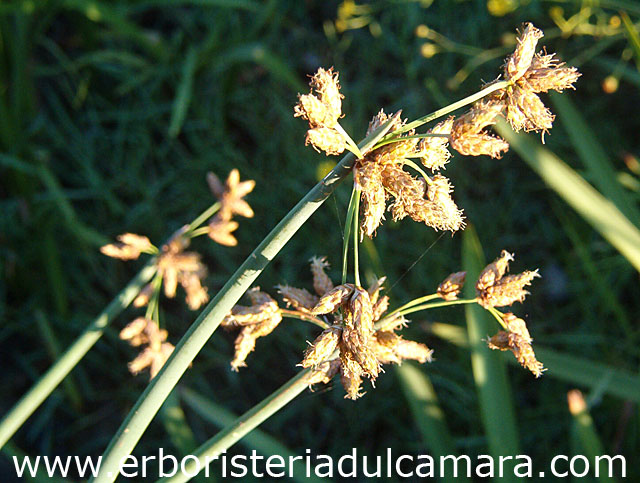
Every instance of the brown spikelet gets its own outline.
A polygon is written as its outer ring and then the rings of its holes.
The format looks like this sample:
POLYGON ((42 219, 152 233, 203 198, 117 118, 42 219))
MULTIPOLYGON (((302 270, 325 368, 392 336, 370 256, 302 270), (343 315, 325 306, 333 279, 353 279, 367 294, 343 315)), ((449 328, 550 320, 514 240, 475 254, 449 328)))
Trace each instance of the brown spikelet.
POLYGON ((217 214, 211 221, 208 226, 208 236, 214 241, 224 246, 237 246, 238 242, 232 233, 238 228, 239 224, 232 220, 226 220, 217 214))
POLYGON ((495 124, 497 116, 500 115, 504 107, 504 103, 497 100, 492 100, 488 101, 477 101, 468 112, 454 121, 451 132, 451 147, 461 154, 475 156, 484 155, 488 155, 494 158, 500 158, 503 152, 507 151, 509 146, 507 142, 497 136, 493 136, 483 131, 485 127, 495 124))
POLYGON ((373 333, 373 309, 370 298, 369 293, 361 287, 355 286, 353 294, 349 303, 348 311, 351 315, 353 319, 353 328, 358 333, 359 337, 363 344, 367 344, 369 339, 373 333))
POLYGON ((129 371, 135 375, 147 368, 149 368, 151 380, 155 377, 171 354, 175 346, 166 341, 168 335, 166 330, 160 329, 157 323, 153 320, 142 317, 139 317, 126 326, 120 333, 120 339, 128 341, 130 345, 135 346, 148 345, 139 354, 135 359, 128 364, 129 371))
POLYGON ((535 131, 540 131, 547 132, 552 126, 555 117, 548 108, 546 108, 540 98, 532 91, 528 89, 516 86, 512 90, 511 94, 508 98, 507 109, 507 118, 514 130, 535 131))
POLYGON ((354 181, 356 185, 361 191, 361 233, 366 235, 372 238, 384 217, 386 196, 384 188, 382 184, 382 165, 367 158, 365 160, 358 162, 354 169, 354 181))
POLYGON ((296 309, 306 313, 310 312, 318 302, 319 298, 305 289, 297 288, 285 285, 278 285, 276 287, 286 303, 287 303, 287 307, 293 307, 296 309))
POLYGON ((389 305, 389 297, 385 295, 385 296, 379 298, 373 306, 373 320, 377 322, 388 309, 389 305))
POLYGON ((337 286, 322 296, 316 305, 312 310, 311 313, 315 315, 331 313, 350 298, 354 291, 355 287, 353 284, 345 284, 337 286))
POLYGON ((341 382, 347 394, 346 394, 345 398, 354 400, 365 394, 361 392, 362 378, 362 369, 349 352, 345 350, 341 350, 340 356, 341 364, 340 373, 341 371, 341 382))
POLYGON ((401 339, 394 348, 394 351, 401 360, 409 359, 410 360, 414 360, 421 363, 431 362, 432 358, 433 350, 430 349, 424 344, 409 340, 401 339))
POLYGON ((125 233, 117 237, 120 243, 109 244, 105 245, 100 248, 101 253, 107 256, 124 260, 130 260, 137 259, 142 252, 149 253, 155 248, 147 237, 129 233, 125 233))
POLYGON ((505 250, 502 250, 500 256, 490 264, 486 266, 480 274, 476 284, 476 290, 481 291, 494 284, 498 280, 503 277, 508 269, 508 263, 514 259, 512 254, 505 250))
POLYGON ((466 272, 462 271, 451 274, 442 281, 438 287, 437 294, 442 298, 447 301, 456 300, 465 282, 466 272))
POLYGON ((334 129, 323 127, 308 130, 305 141, 305 145, 311 144, 314 149, 319 152, 324 151, 327 156, 341 154, 346 148, 346 141, 342 135, 334 129))
POLYGON ((315 366, 324 361, 335 351, 341 338, 342 332, 342 328, 334 326, 324 330, 305 352, 304 358, 300 364, 304 368, 315 366))
MULTIPOLYGON (((428 168, 434 171, 441 169, 447 164, 451 155, 447 147, 449 141, 447 137, 434 137, 423 138, 418 142, 416 155, 420 158, 423 165, 428 168)), ((454 118, 451 117, 439 123, 427 132, 430 134, 450 135, 453 126, 454 118)))
POLYGON ((319 364, 306 380, 310 390, 312 386, 319 383, 324 384, 328 384, 334 376, 340 372, 341 362, 338 358, 331 361, 326 361, 319 364))
POLYGON ((442 230, 456 231, 464 227, 462 212, 456 205, 451 196, 453 189, 448 179, 441 175, 436 175, 432 178, 432 182, 429 186, 427 193, 428 199, 436 204, 440 213, 440 217, 430 221, 430 226, 442 230))
POLYGON ((509 313, 502 315, 509 332, 500 331, 487 341, 489 348, 503 351, 510 350, 522 366, 528 369, 537 377, 541 376, 545 369, 542 363, 538 361, 531 345, 531 338, 527 329, 524 321, 513 314, 509 313))
POLYGON ((154 286, 153 283, 146 284, 136 297, 133 302, 133 306, 137 308, 145 306, 148 304, 154 290, 154 286))
POLYGON ((214 195, 219 199, 221 206, 217 216, 223 220, 230 220, 234 214, 250 218, 254 216, 254 212, 250 206, 243 198, 253 190, 255 186, 255 181, 251 180, 247 180, 240 182, 240 175, 238 169, 233 169, 229 174, 224 186, 215 174, 211 172, 207 174, 207 180, 210 188, 214 195))
POLYGON ((532 62, 535 53, 538 40, 543 37, 543 32, 535 27, 530 23, 526 23, 522 32, 517 39, 517 47, 513 54, 505 61, 505 74, 506 78, 515 81, 522 77, 529 68, 532 62))
POLYGON ((506 276, 497 281, 492 285, 481 291, 478 295, 478 303, 486 308, 491 307, 501 307, 510 305, 516 302, 523 302, 525 297, 530 293, 523 288, 529 285, 533 279, 540 276, 537 270, 533 271, 526 271, 521 274, 506 276))
POLYGON ((255 349, 256 339, 270 334, 279 324, 283 320, 279 311, 273 311, 264 319, 260 322, 256 324, 243 327, 235 342, 235 353, 231 365, 232 370, 237 372, 242 367, 246 367, 246 359, 250 353, 255 349))
POLYGON ((307 120, 312 128, 321 127, 325 127, 332 128, 336 124, 338 117, 334 115, 322 101, 312 94, 306 94, 304 95, 299 95, 298 102, 294 108, 294 117, 301 117, 305 120, 307 120))
POLYGON ((310 261, 310 266, 313 278, 313 283, 314 289, 317 295, 322 296, 334 288, 333 283, 325 271, 330 266, 325 257, 313 257, 310 261))
POLYGON ((341 116, 341 104, 343 96, 340 92, 340 87, 338 79, 339 74, 331 68, 327 70, 319 68, 312 78, 310 84, 315 91, 321 101, 336 120, 341 116))

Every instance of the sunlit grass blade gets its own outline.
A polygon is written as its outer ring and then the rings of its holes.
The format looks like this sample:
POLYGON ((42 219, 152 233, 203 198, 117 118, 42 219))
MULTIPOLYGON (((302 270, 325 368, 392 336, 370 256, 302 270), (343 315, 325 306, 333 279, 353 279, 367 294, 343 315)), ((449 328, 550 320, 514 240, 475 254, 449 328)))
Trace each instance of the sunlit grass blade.
MULTIPOLYGON (((585 387, 624 399, 640 403, 640 375, 621 368, 617 368, 610 365, 564 353, 548 348, 542 347, 534 342, 534 349, 539 360, 543 362, 547 369, 542 377, 550 377, 559 379, 581 387, 585 387)), ((427 330, 438 337, 460 347, 469 347, 469 339, 463 328, 451 324, 441 323, 426 324, 427 330)), ((503 353, 508 362, 517 365, 518 363, 511 353, 503 353)))
MULTIPOLYGON (((400 381, 406 398, 409 403, 413 417, 424 443, 429 450, 429 454, 437 461, 444 456, 457 454, 449 429, 446 422, 446 417, 441 408, 434 388, 429 378, 423 370, 410 363, 405 363, 395 369, 400 381)), ((442 480, 447 481, 471 481, 463 476, 454 477, 448 473, 442 480)))
POLYGON ((636 269, 640 271, 640 231, 617 209, 613 203, 605 198, 570 167, 562 161, 554 154, 534 141, 530 135, 514 133, 504 122, 500 122, 496 127, 499 133, 508 141, 511 146, 548 185, 554 190, 624 256, 636 269))
MULTIPOLYGON (((515 412, 505 362, 499 353, 490 350, 483 340, 487 335, 497 332, 498 325, 486 311, 476 304, 465 305, 468 337, 470 345, 473 374, 478 393, 481 415, 487 438, 490 453, 497 462, 499 455, 520 455, 515 412)), ((464 269, 467 273, 467 281, 475 280, 485 265, 485 261, 483 251, 473 226, 468 226, 463 233, 463 249, 462 256, 464 269)), ((475 298, 475 288, 473 283, 465 283, 464 293, 467 298, 475 298)), ((505 480, 514 479, 512 468, 505 473, 505 480)))
POLYGON ((56 362, 4 417, 0 423, 0 448, 4 445, 40 405, 53 391, 100 338, 111 321, 125 309, 134 299, 143 287, 153 276, 156 272, 156 268, 153 262, 149 262, 97 317, 56 362))
POLYGON ((568 96, 552 93, 551 98, 563 126, 567 132, 574 148, 587 169, 588 178, 592 180, 595 186, 603 195, 614 203, 617 207, 636 227, 640 227, 640 211, 630 197, 617 180, 617 173, 615 169, 598 140, 596 135, 590 128, 581 114, 568 96))
MULTIPOLYGON (((187 405, 203 418, 213 424, 220 427, 225 427, 232 424, 237 420, 237 416, 231 412, 207 398, 192 390, 186 388, 181 390, 181 395, 187 405)), ((281 443, 274 437, 258 429, 254 429, 243 438, 241 443, 247 448, 256 451, 267 458, 271 455, 277 455, 282 457, 288 462, 290 457, 300 456, 303 453, 296 453, 281 443)), ((294 473, 292 479, 302 482, 307 482, 314 481, 318 482, 326 480, 313 476, 305 477, 305 465, 300 461, 297 460, 293 462, 294 473)))
MULTIPOLYGON (((112 439, 103 457, 100 473, 93 481, 108 482, 114 481, 122 458, 131 452, 168 395, 225 316, 230 312, 233 306, 251 286, 268 264, 280 251, 307 220, 331 194, 337 186, 351 171, 355 157, 349 152, 328 175, 309 191, 263 240, 236 271, 191 326, 178 344, 168 360, 140 397, 112 439)), ((361 142, 361 150, 367 153, 392 126, 392 120, 382 125, 361 142)))
MULTIPOLYGON (((588 409, 587 404, 581 392, 577 390, 571 390, 568 394, 568 401, 569 411, 573 419, 571 427, 572 437, 576 447, 573 454, 578 454, 586 456, 591 463, 590 474, 595 476, 596 462, 598 457, 607 454, 602 443, 588 409)), ((597 480, 604 482, 616 482, 616 479, 607 475, 607 464, 606 460, 601 460, 599 466, 597 480)))

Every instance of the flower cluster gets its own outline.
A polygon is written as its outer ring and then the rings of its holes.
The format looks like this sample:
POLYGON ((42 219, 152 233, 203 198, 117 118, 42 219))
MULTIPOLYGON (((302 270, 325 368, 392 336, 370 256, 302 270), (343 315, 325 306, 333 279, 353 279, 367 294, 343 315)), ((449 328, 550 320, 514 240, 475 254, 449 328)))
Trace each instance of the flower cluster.
POLYGON ((135 375, 148 367, 150 372, 150 380, 155 377, 174 350, 174 346, 170 343, 166 341, 168 335, 166 330, 159 328, 158 324, 154 321, 143 317, 138 317, 121 330, 119 337, 123 340, 128 341, 130 345, 135 347, 146 346, 135 359, 128 364, 130 372, 135 375))
POLYGON ((240 332, 235 341, 235 355, 231 363, 232 370, 238 371, 240 367, 246 367, 246 358, 255 348, 256 340, 269 334, 278 326, 282 318, 277 302, 266 293, 261 291, 259 287, 255 287, 246 292, 251 302, 251 306, 235 305, 230 313, 223 320, 221 325, 226 328, 240 328, 240 332))
POLYGON ((312 78, 310 82, 311 90, 309 94, 299 95, 298 102, 294 108, 294 117, 301 117, 309 122, 310 128, 307 132, 305 145, 311 144, 318 152, 323 151, 328 155, 342 154, 347 146, 347 142, 337 120, 342 116, 342 100, 343 96, 340 92, 340 88, 338 80, 338 72, 334 73, 332 68, 327 70, 320 68, 312 78))
MULTIPOLYGON (((448 139, 446 135, 453 123, 453 119, 448 119, 434 126, 429 132, 430 136, 422 139, 412 138, 414 132, 410 130, 396 142, 386 145, 374 150, 357 162, 354 168, 354 181, 361 194, 361 233, 372 238, 384 218, 384 213, 388 208, 395 222, 408 216, 415 221, 421 222, 437 230, 445 230, 456 231, 464 226, 462 214, 451 197, 453 187, 447 178, 439 174, 428 176, 409 159, 418 157, 424 166, 433 171, 443 168, 450 158, 450 154, 447 149, 448 139), (405 170, 405 165, 421 171, 422 177, 414 176, 405 170), (387 200, 392 200, 389 204, 387 209, 387 200)), ((389 132, 392 134, 404 125, 397 117, 391 118, 381 111, 371 121, 367 135, 389 120, 393 123, 389 132)))
POLYGON ((254 213, 251 207, 243 198, 255 188, 255 181, 251 180, 240 182, 240 177, 238 169, 233 169, 230 173, 224 185, 214 173, 210 172, 207 175, 207 181, 212 192, 219 201, 221 206, 218 212, 209 223, 208 236, 217 243, 227 246, 236 246, 238 242, 232 233, 238 228, 238 223, 232 219, 234 214, 249 218, 253 217, 254 213))

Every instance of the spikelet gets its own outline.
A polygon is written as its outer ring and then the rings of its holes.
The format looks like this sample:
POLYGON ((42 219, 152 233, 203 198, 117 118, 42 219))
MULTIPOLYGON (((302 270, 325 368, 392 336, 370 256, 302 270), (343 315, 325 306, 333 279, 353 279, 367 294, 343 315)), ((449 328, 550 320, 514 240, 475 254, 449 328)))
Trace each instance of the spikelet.
POLYGON ((491 135, 482 130, 486 127, 495 124, 497 116, 501 113, 504 107, 504 103, 498 100, 483 101, 482 100, 475 103, 469 111, 454 121, 451 132, 451 147, 461 154, 475 156, 484 155, 488 155, 494 158, 500 158, 503 152, 507 151, 509 147, 508 143, 499 137, 491 135))
POLYGON ((361 217, 360 222, 361 234, 372 238, 384 218, 384 214, 386 207, 386 196, 384 188, 382 184, 382 165, 371 161, 365 158, 364 162, 359 162, 354 169, 354 181, 356 185, 361 191, 361 217))
POLYGON ((529 68, 534 57, 536 47, 539 39, 543 37, 543 32, 535 27, 530 23, 526 23, 523 30, 517 40, 518 45, 514 53, 505 61, 505 76, 512 81, 516 81, 523 76, 529 68))
POLYGON ((294 108, 294 117, 301 117, 305 120, 309 121, 310 127, 332 127, 336 124, 338 117, 334 116, 327 106, 314 95, 312 94, 307 94, 303 95, 299 95, 298 103, 294 108))
POLYGON ((313 278, 313 283, 314 289, 317 295, 321 296, 332 290, 334 287, 333 283, 325 271, 330 266, 325 257, 313 257, 310 261, 310 266, 313 278))
POLYGON ((301 312, 308 313, 315 307, 318 302, 319 298, 306 290, 285 285, 278 285, 276 287, 286 303, 288 307, 293 307, 301 312))
POLYGON ((529 285, 533 279, 540 276, 537 270, 533 271, 526 271, 520 274, 507 276, 500 279, 493 285, 488 287, 479 293, 478 303, 486 308, 491 307, 501 307, 510 305, 516 302, 523 302, 525 297, 530 293, 523 288, 529 285))
POLYGON ((255 186, 255 181, 249 180, 240 182, 240 175, 238 169, 233 169, 229 174, 227 179, 224 185, 214 173, 210 172, 207 175, 207 181, 211 190, 214 195, 220 201, 221 206, 217 216, 222 220, 229 221, 234 214, 249 218, 254 217, 254 212, 248 203, 243 198, 253 190, 255 186))
POLYGON ((447 301, 456 300, 465 282, 466 272, 462 271, 451 274, 442 281, 438 287, 437 294, 442 298, 447 301))
POLYGON ((532 340, 530 336, 525 322, 511 313, 507 313, 502 315, 504 321, 509 331, 500 331, 487 341, 489 348, 503 351, 510 350, 521 365, 529 370, 534 374, 536 378, 541 376, 545 369, 542 363, 538 361, 531 345, 532 340))
POLYGON ((314 308, 312 309, 311 313, 315 315, 331 313, 350 298, 354 291, 355 287, 353 284, 345 284, 337 286, 322 296, 314 308))
POLYGON ((119 243, 108 244, 101 247, 100 250, 102 254, 113 258, 117 258, 121 260, 130 260, 137 259, 141 253, 151 253, 155 248, 147 237, 129 233, 125 233, 117 237, 119 243))
POLYGON ((335 359, 331 361, 326 361, 318 365, 312 373, 308 377, 306 381, 309 388, 312 390, 312 386, 319 383, 328 384, 334 376, 340 372, 341 363, 339 359, 335 359))
POLYGON ((476 284, 476 290, 481 291, 493 285, 498 280, 503 277, 508 269, 509 262, 514 259, 512 254, 505 250, 502 250, 500 256, 490 264, 486 266, 480 274, 476 284))
MULTIPOLYGON (((449 142, 448 137, 434 137, 423 138, 418 142, 416 155, 420 158, 423 165, 433 171, 441 169, 448 163, 451 154, 447 148, 449 142)), ((427 132, 430 134, 437 134, 446 135, 450 134, 454 120, 453 116, 439 123, 427 132)))
POLYGON ((155 377, 171 354, 175 346, 166 341, 168 335, 166 330, 160 329, 155 321, 143 317, 139 317, 127 325, 120 333, 120 339, 128 341, 131 346, 136 346, 147 345, 135 359, 128 364, 129 370, 134 376, 148 367, 150 372, 150 380, 155 377))
POLYGON ((532 131, 540 131, 547 132, 552 126, 555 117, 548 108, 546 108, 540 98, 533 92, 529 89, 515 86, 508 97, 507 106, 507 118, 514 130, 518 131, 523 130, 527 132, 532 131))
POLYGON ((133 302, 133 307, 139 308, 147 305, 153 293, 154 289, 153 283, 149 283, 143 287, 143 288, 136 297, 133 302))
POLYGON ((346 148, 347 144, 343 136, 336 130, 324 127, 317 128, 308 130, 305 141, 305 145, 311 144, 314 149, 319 152, 324 151, 327 156, 341 154, 346 148))
POLYGON ((333 326, 322 332, 305 352, 304 358, 300 364, 304 368, 315 366, 326 360, 337 348, 342 336, 342 328, 333 326))
POLYGON ((222 216, 216 215, 208 225, 208 236, 214 241, 224 246, 235 246, 239 243, 232 233, 237 229, 239 225, 236 221, 230 220, 225 220, 222 216))
POLYGON ((448 179, 441 175, 436 175, 432 178, 432 182, 429 186, 427 193, 427 198, 436 204, 440 213, 440 217, 430 221, 429 225, 437 229, 444 230, 457 231, 464 226, 462 211, 460 211, 451 196, 453 189, 448 179))

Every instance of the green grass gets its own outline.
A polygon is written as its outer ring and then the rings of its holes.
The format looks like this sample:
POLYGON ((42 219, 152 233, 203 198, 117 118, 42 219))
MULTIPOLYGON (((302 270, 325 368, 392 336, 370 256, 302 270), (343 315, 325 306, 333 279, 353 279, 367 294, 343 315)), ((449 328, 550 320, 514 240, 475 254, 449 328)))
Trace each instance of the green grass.
MULTIPOLYGON (((541 268, 530 297, 513 311, 526 318, 548 372, 538 381, 516 364, 506 367, 506 378, 490 379, 498 394, 510 394, 515 410, 517 446, 541 464, 578 447, 565 436, 577 425, 566 409, 566 392, 576 387, 588 388, 591 425, 606 451, 618 450, 627 457, 629 478, 638 478, 640 439, 636 384, 639 364, 638 231, 638 176, 639 89, 636 50, 638 11, 634 3, 602 2, 577 23, 575 35, 562 35, 549 10, 561 5, 565 19, 579 12, 580 2, 522 2, 516 11, 500 18, 489 15, 485 2, 374 2, 356 19, 340 19, 332 2, 126 1, 116 3, 74 0, 63 2, 5 2, 0 9, 0 363, 6 374, 0 381, 2 418, 52 364, 52 357, 68 348, 142 266, 104 258, 96 248, 125 230, 145 234, 157 243, 213 203, 204 178, 209 170, 223 177, 234 167, 258 184, 247 198, 257 215, 240 221, 235 248, 220 247, 203 238, 193 242, 209 267, 208 288, 213 297, 254 247, 318 180, 319 165, 328 159, 304 145, 304 122, 292 117, 292 106, 316 66, 336 66, 345 93, 343 126, 356 139, 362 139, 368 120, 381 108, 414 119, 476 92, 481 83, 495 78, 505 55, 514 47, 502 39, 527 19, 544 29, 546 49, 581 67, 577 91, 544 100, 558 116, 544 147, 538 138, 512 141, 512 150, 501 160, 455 156, 445 171, 488 260, 505 248, 516 254, 515 268, 541 268), (604 25, 621 9, 628 11, 613 34, 576 34, 588 22, 604 25), (604 94, 600 83, 610 73, 621 79, 617 93, 604 94), (420 23, 439 33, 434 40, 419 38, 415 32, 420 23), (421 56, 420 47, 429 40, 441 50, 431 58, 421 56), (337 19, 359 28, 337 31, 337 19)), ((345 401, 338 379, 313 393, 306 392, 262 425, 275 447, 341 456, 355 448, 367 455, 440 451, 452 446, 460 453, 480 455, 500 444, 487 422, 487 411, 509 414, 510 409, 488 406, 467 348, 431 334, 427 322, 441 322, 463 328, 469 319, 463 307, 414 314, 406 335, 434 348, 436 361, 419 369, 428 379, 414 379, 413 395, 407 391, 407 369, 387 370, 360 401, 345 401), (441 449, 432 446, 426 425, 446 436, 441 449)), ((125 366, 136 351, 117 339, 117 331, 141 312, 132 309, 119 316, 71 374, 12 438, 11 454, 100 455, 147 384, 147 376, 130 377, 125 366)), ((308 325, 287 319, 268 339, 261 339, 240 374, 229 371, 234 335, 216 331, 179 384, 234 414, 244 413, 296 374, 302 351, 316 333, 308 325)), ((386 274, 395 306, 432 291, 447 274, 463 269, 462 235, 443 236, 415 223, 386 221, 373 243, 360 246, 362 281, 386 274)), ((310 219, 263 274, 259 285, 269 292, 278 283, 309 287, 308 260, 312 255, 329 256, 332 279, 340 280, 343 224, 351 189, 346 182, 310 219)), ((189 406, 173 404, 152 422, 135 451, 139 455, 155 454, 159 445, 177 455, 210 439, 221 426, 189 406)), ((175 345, 197 316, 177 300, 161 304, 161 316, 175 345)), ((0 458, 0 475, 12 468, 6 451, 0 458)), ((230 451, 250 453, 247 446, 234 446, 230 451)), ((478 325, 475 338, 489 336, 478 325)))

